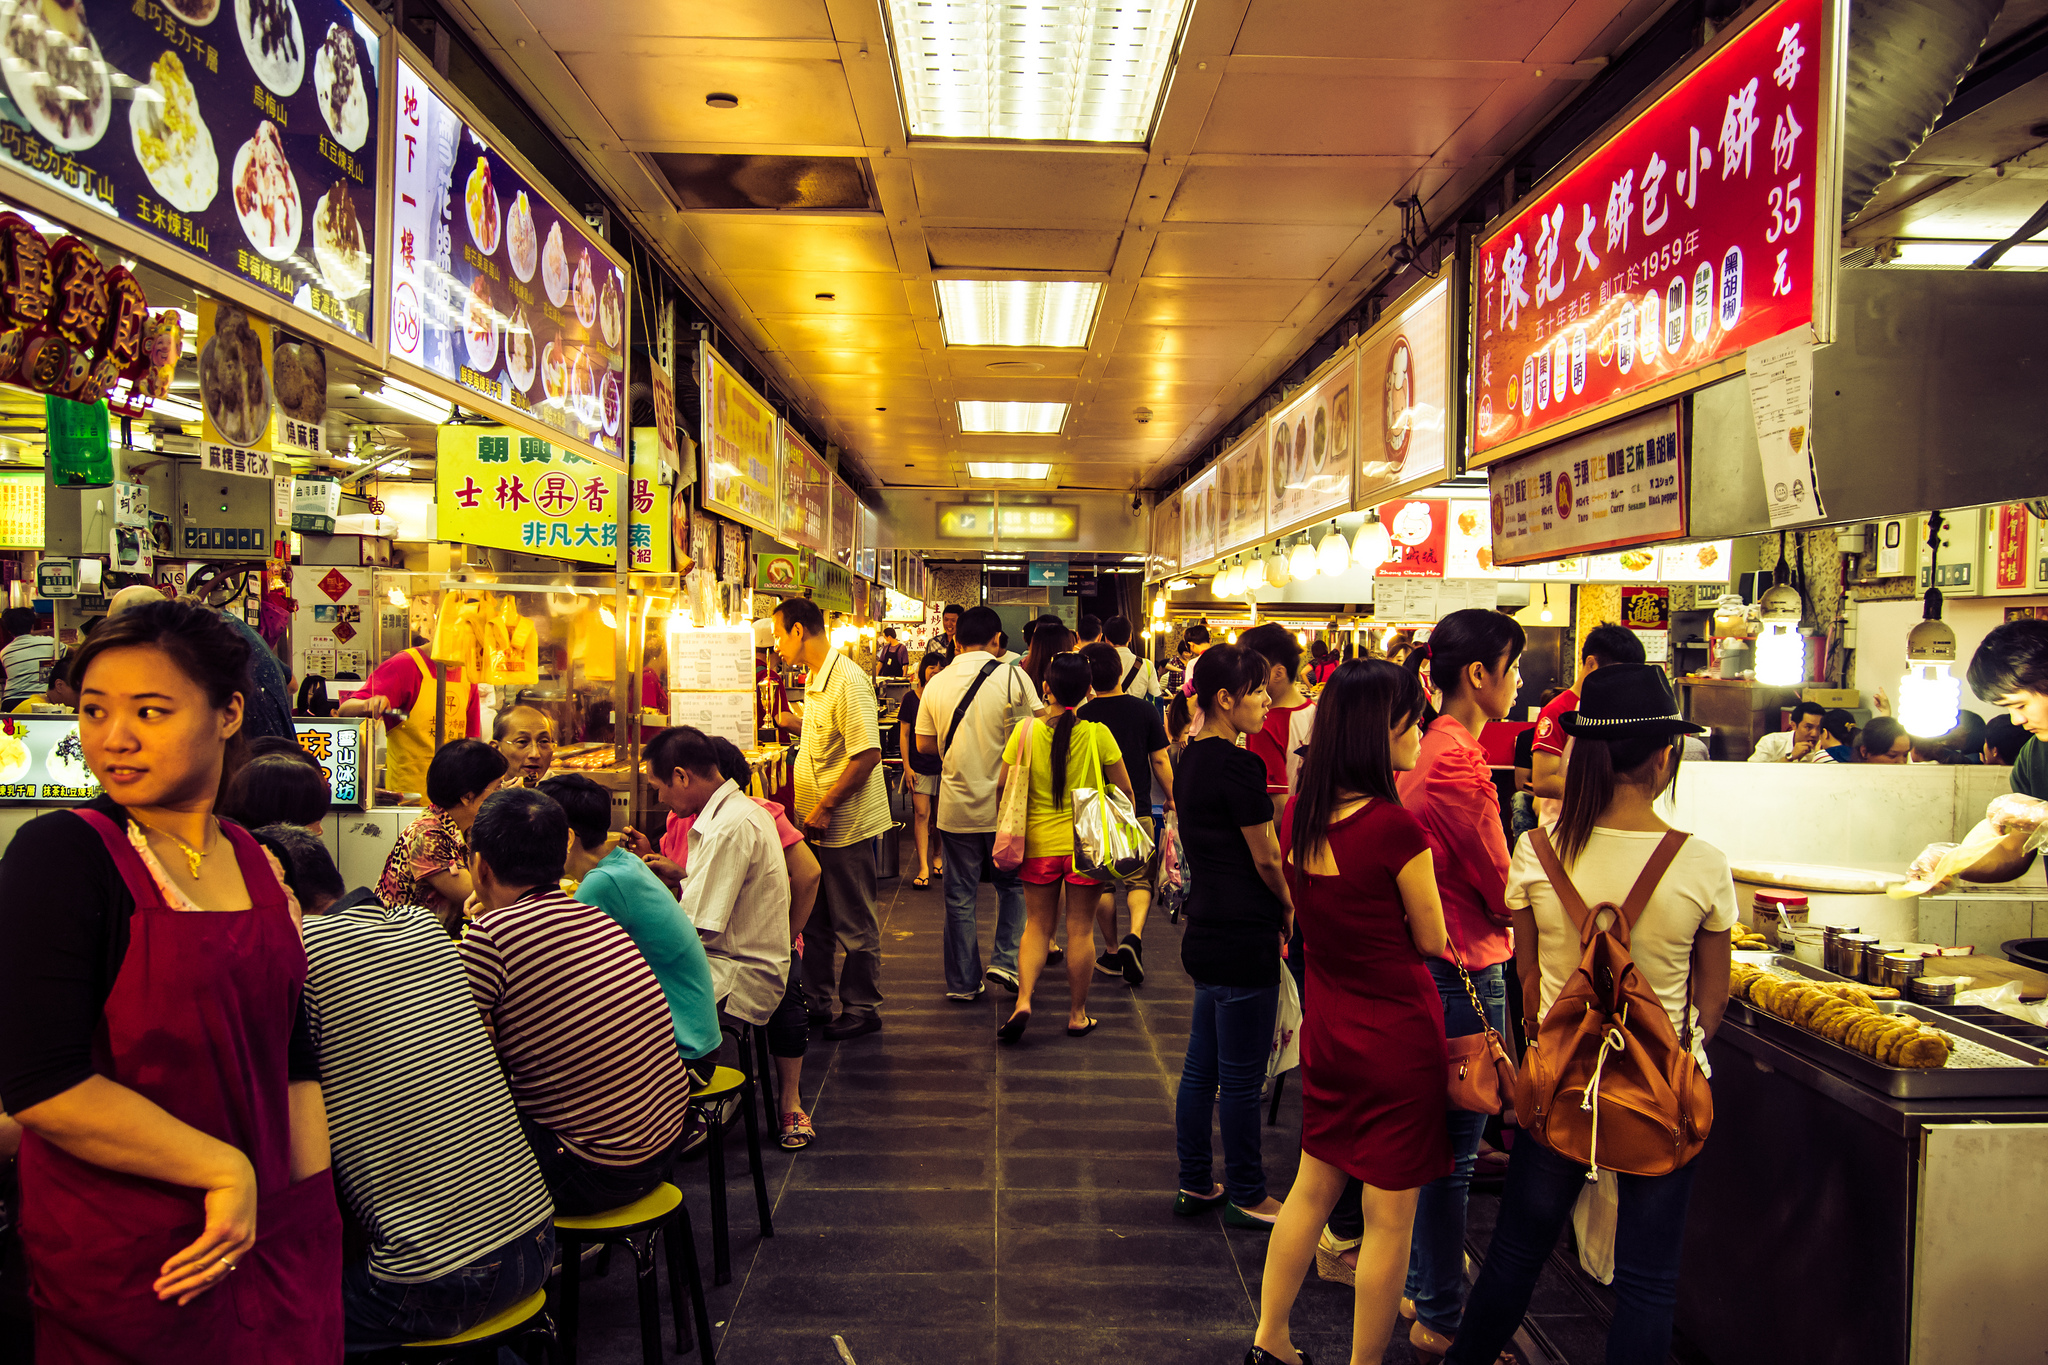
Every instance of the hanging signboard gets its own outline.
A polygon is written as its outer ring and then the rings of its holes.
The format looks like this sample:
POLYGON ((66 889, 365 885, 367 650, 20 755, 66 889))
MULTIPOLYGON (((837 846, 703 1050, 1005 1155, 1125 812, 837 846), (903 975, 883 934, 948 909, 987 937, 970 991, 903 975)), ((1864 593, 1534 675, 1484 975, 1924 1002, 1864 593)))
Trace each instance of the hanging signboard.
POLYGON ((1386 503, 1381 510, 1391 542, 1390 557, 1376 570, 1376 578, 1445 578, 1447 570, 1449 502, 1439 499, 1405 499, 1386 503))
POLYGON ((1076 505, 1014 504, 999 507, 989 504, 941 504, 935 509, 938 515, 938 535, 945 539, 1067 541, 1078 536, 1079 509, 1076 505))
POLYGON ((668 369, 650 360, 648 369, 660 461, 670 470, 681 472, 681 457, 673 378, 668 369))
POLYGON ((1779 0, 1480 243, 1477 266, 1473 449, 1480 456, 1511 454, 1565 423, 1576 427, 1720 377, 1749 345, 1811 325, 1822 342, 1830 339, 1833 262, 1838 241, 1841 39, 1837 6, 1826 0, 1779 0))
POLYGON ((468 114, 443 84, 403 54, 397 61, 392 161, 395 190, 387 251, 391 266, 388 342, 390 356, 445 381, 438 391, 513 425, 528 426, 566 445, 597 449, 624 467, 627 412, 625 357, 630 305, 624 263, 576 213, 560 204, 496 132, 468 114))
POLYGON ((361 342, 372 338, 372 250, 379 196, 380 26, 337 0, 300 0, 280 6, 147 0, 104 6, 0 0, 0 29, 6 33, 0 69, 14 112, 0 127, 0 166, 199 261, 265 301, 289 305, 361 342))
POLYGON ((1180 568, 1187 569, 1198 567, 1215 558, 1219 551, 1220 510, 1219 503, 1220 465, 1213 466, 1184 486, 1179 495, 1182 508, 1180 568))
POLYGON ((661 481, 666 455, 653 428, 635 428, 632 432, 632 458, 630 470, 631 521, 629 529, 630 567, 631 572, 665 574, 672 571, 672 503, 661 481))
POLYGON ((1183 501, 1177 492, 1157 500, 1151 510, 1147 579, 1155 580, 1172 575, 1180 568, 1182 550, 1183 501))
POLYGON ((39 549, 44 547, 46 497, 44 472, 40 470, 0 472, 0 550, 39 549))
POLYGON ((1359 360, 1355 349, 1347 348, 1292 400, 1269 417, 1267 424, 1267 534, 1280 535, 1304 522, 1350 507, 1359 360))
POLYGON ((826 463, 794 429, 784 422, 780 427, 782 470, 778 540, 819 554, 828 550, 830 533, 831 475, 826 463))
POLYGON ((1497 564, 1524 564, 1685 537, 1687 526, 1685 448, 1678 404, 1667 404, 1652 412, 1630 417, 1489 469, 1494 555, 1497 564))
POLYGON ((1219 480, 1219 506, 1222 519, 1218 531, 1218 552, 1228 553, 1253 543, 1264 537, 1266 526, 1266 431, 1261 425, 1217 461, 1219 480))
POLYGON ((849 487, 835 476, 831 480, 830 556, 835 562, 851 571, 857 553, 860 524, 860 505, 849 487))
POLYGON ((1396 306, 1363 338, 1359 351, 1358 463, 1352 505, 1364 508, 1441 481, 1450 471, 1452 380, 1450 357, 1451 316, 1449 283, 1441 280, 1416 291, 1396 306))
POLYGON ((1453 500, 1448 503, 1445 554, 1445 577, 1453 579, 1512 578, 1515 571, 1498 568, 1492 559, 1491 520, 1487 503, 1479 500, 1453 500))
POLYGON ((804 553, 800 552, 757 552, 755 556, 756 566, 754 586, 757 590, 783 595, 793 595, 801 592, 805 581, 804 553))
POLYGON ((236 305, 201 296, 197 301, 197 367, 202 411, 201 464, 208 471, 269 479, 275 384, 272 374, 273 328, 236 305))
POLYGON ((779 469, 781 423, 770 404, 707 344, 700 347, 702 506, 773 536, 780 534, 779 469))
POLYGON ((877 576, 877 544, 879 537, 879 518, 872 510, 863 505, 860 510, 859 547, 855 569, 858 574, 871 580, 877 576))
POLYGON ((1659 580, 1667 583, 1724 584, 1731 581, 1732 540, 1721 540, 1667 545, 1660 550, 1659 580))
POLYGON ((842 566, 823 556, 809 558, 807 566, 812 599, 824 611, 850 612, 852 608, 852 574, 842 566))
POLYGON ((437 528, 440 539, 607 565, 616 563, 622 473, 583 453, 509 430, 466 425, 438 428, 436 463, 437 528))
POLYGON ((1669 629, 1669 588, 1664 586, 1630 586, 1622 590, 1622 623, 1637 631, 1664 631, 1669 629))

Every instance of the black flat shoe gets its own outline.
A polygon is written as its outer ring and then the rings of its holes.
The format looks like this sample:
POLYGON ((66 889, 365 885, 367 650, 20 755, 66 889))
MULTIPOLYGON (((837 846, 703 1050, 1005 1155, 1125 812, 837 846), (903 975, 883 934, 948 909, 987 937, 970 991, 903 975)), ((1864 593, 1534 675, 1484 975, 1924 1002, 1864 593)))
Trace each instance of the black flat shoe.
POLYGON ((1184 1190, 1177 1192, 1174 1212, 1176 1216, 1191 1217, 1212 1211, 1221 1206, 1227 1199, 1227 1193, 1219 1188, 1211 1197, 1198 1196, 1184 1190))
POLYGON ((1063 949, 1054 947, 1048 950, 1047 956, 1045 960, 1045 966, 1050 967, 1065 962, 1065 953, 1063 949))
POLYGON ((997 1031, 997 1038, 1000 1043, 1013 1044, 1020 1041, 1030 1020, 1030 1014, 1021 1014, 1010 1017, 997 1031))
MULTIPOLYGON (((1286 1365, 1278 1357, 1255 1346, 1249 1350, 1245 1359, 1245 1365, 1286 1365)), ((1313 1365, 1309 1353, 1297 1348, 1296 1353, 1301 1365, 1313 1365)))

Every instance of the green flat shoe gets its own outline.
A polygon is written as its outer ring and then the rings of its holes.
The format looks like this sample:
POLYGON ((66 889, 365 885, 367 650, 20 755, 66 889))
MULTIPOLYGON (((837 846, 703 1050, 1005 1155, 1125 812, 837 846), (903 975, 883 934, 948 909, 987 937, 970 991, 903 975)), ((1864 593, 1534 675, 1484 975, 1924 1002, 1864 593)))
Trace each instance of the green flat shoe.
POLYGON ((1227 1204, 1223 1211, 1223 1222, 1227 1226, 1262 1232, 1272 1232, 1276 1219, 1260 1216, 1246 1211, 1233 1204, 1227 1204))
POLYGON ((1198 1216, 1212 1211, 1226 1202, 1228 1196, 1220 1191, 1212 1197, 1205 1197, 1194 1195, 1186 1191, 1177 1191, 1174 1213, 1178 1216, 1185 1217, 1198 1216))

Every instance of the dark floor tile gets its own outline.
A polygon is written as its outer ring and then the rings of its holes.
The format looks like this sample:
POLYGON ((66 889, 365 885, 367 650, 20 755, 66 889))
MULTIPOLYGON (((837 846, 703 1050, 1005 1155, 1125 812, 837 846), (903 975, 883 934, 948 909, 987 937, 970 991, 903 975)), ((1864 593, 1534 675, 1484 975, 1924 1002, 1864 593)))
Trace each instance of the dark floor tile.
POLYGON ((1161 1191, 1169 1203, 1176 1187, 1178 1168, 1171 1147, 1153 1155, 1103 1155, 1092 1153, 1000 1153, 999 1158, 1001 1187, 1006 1190, 1041 1189, 1161 1191))
POLYGON ((895 1189, 793 1187, 782 1196, 773 1210, 779 1234, 835 1228, 909 1228, 931 1226, 987 1227, 993 1224, 997 1203, 993 1189, 895 1189))
POLYGON ((1006 1327, 997 1335, 997 1365, 1218 1365, 1242 1359, 1251 1342, 1252 1326, 1194 1331, 1173 1329, 1153 1330, 1096 1323, 1081 1331, 1073 1327, 1006 1327))
POLYGON ((986 1222, 976 1225, 865 1228, 844 1226, 813 1230, 779 1229, 777 1237, 762 1242, 753 1273, 775 1275, 800 1274, 856 1268, 863 1274, 944 1273, 956 1271, 987 1271, 996 1269, 998 1248, 994 1228, 986 1222))
POLYGON ((1081 1277, 1068 1270, 1031 1271, 1004 1270, 997 1319, 1005 1331, 1024 1326, 1055 1327, 1091 1323, 1121 1331, 1166 1329, 1205 1332, 1240 1321, 1248 1337, 1254 1323, 1254 1311, 1244 1285, 1233 1270, 1183 1270, 1170 1274, 1151 1269, 1097 1269, 1081 1277))
POLYGON ((995 1275, 985 1271, 950 1273, 846 1273, 815 1268, 780 1274, 756 1274, 749 1279, 744 1307, 788 1327, 814 1322, 842 1332, 848 1324, 943 1324, 950 1328, 992 1330, 995 1319, 995 1275))
POLYGON ((857 1112, 831 1125, 829 1145, 823 1135, 809 1150, 813 1156, 844 1153, 958 1154, 962 1155, 993 1156, 997 1142, 995 1127, 987 1122, 957 1123, 880 1122, 868 1123, 859 1121, 863 1116, 857 1112))
MULTIPOLYGON (((838 1331, 860 1365, 993 1365, 998 1358, 993 1329, 873 1325, 856 1316, 838 1331)), ((718 1346, 718 1359, 745 1365, 844 1365, 841 1357, 825 1327, 795 1330, 770 1326, 749 1326, 729 1332, 718 1346)), ((639 1365, 640 1357, 634 1354, 629 1363, 622 1356, 621 1365, 639 1365)))
POLYGON ((1082 1073, 1070 1068, 1020 1069, 998 1073, 999 1088, 1005 1099, 1015 1097, 1028 1100, 1036 1098, 1101 1095, 1121 1101, 1170 1096, 1173 1091, 1163 1078, 1127 1073, 1082 1073))
POLYGON ((1174 1152, 1175 1129, 1170 1116, 1148 1123, 1098 1122, 1090 1115, 1060 1123, 1026 1124, 1012 1122, 1006 1117, 1001 1129, 1000 1144, 1005 1153, 1087 1153, 1111 1155, 1150 1155, 1174 1152))
POLYGON ((937 1072, 899 1073, 882 1070, 864 1070, 834 1067, 824 1090, 828 1096, 832 1090, 841 1089, 885 1092, 893 1095, 907 1092, 928 1091, 938 1094, 981 1093, 994 1091, 996 1079, 992 1073, 969 1072, 956 1074, 937 1072))
POLYGON ((832 1153, 810 1153, 792 1169, 792 1186, 802 1188, 946 1189, 991 1187, 995 1178, 995 1162, 986 1156, 961 1156, 906 1153, 832 1153))
POLYGON ((1104 1224, 1046 1229, 1021 1229, 1002 1232, 997 1246, 997 1265, 1006 1286, 1011 1272, 1052 1271, 1065 1267, 1152 1269, 1177 1280, 1183 1271, 1234 1272, 1239 1266, 1222 1236, 1188 1236, 1186 1230, 1142 1229, 1123 1230, 1104 1224))
POLYGON ((964 1096, 953 1093, 863 1093, 832 1112, 850 1121, 877 1122, 888 1120, 911 1120, 945 1122, 965 1120, 993 1125, 998 1113, 996 1096, 979 1089, 974 1094, 964 1096))
POLYGON ((1010 1093, 1011 1087, 1005 1086, 997 1109, 1007 1133, 1015 1125, 1063 1127, 1077 1133, 1093 1132, 1100 1124, 1173 1122, 1174 1112, 1173 1098, 1163 1093, 1133 1096, 1121 1087, 1100 1086, 1057 1096, 1018 1096, 1010 1093))
POLYGON ((1027 1189, 1003 1188, 996 1206, 999 1227, 1007 1234, 1013 1230, 1047 1229, 1071 1226, 1102 1226, 1125 1231, 1170 1231, 1185 1235, 1215 1231, 1219 1226, 1216 1213, 1185 1219, 1174 1214, 1174 1193, 1169 1182, 1168 1188, 1131 1190, 1027 1189))

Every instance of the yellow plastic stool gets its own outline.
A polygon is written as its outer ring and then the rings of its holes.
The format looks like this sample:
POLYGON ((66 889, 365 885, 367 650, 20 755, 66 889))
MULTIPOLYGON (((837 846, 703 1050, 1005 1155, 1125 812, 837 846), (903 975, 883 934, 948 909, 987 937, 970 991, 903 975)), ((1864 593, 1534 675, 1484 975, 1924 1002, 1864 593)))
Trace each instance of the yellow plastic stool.
POLYGON ((429 1352, 434 1360, 456 1360, 477 1351, 477 1359, 495 1362, 497 1348, 516 1336, 532 1334, 541 1336, 553 1347, 556 1340, 554 1324, 546 1312, 546 1293, 541 1289, 508 1308, 476 1324, 465 1332, 446 1338, 408 1342, 397 1349, 397 1360, 410 1360, 429 1352))
POLYGON ((725 1170, 724 1131, 710 1107, 715 1103, 739 1091, 745 1122, 761 1237, 774 1237, 766 1184, 752 1078, 736 1068, 717 1066, 709 1083, 691 1095, 690 1107, 703 1113, 709 1128, 709 1172, 714 1248, 714 1285, 728 1284, 731 1278, 725 1170))
POLYGON ((688 1212, 676 1185, 664 1181, 648 1194, 628 1205, 591 1215, 558 1215, 555 1222, 561 1264, 562 1360, 573 1365, 576 1357, 582 1246, 586 1244, 625 1245, 635 1259, 644 1365, 661 1365, 658 1291, 655 1280, 654 1241, 660 1235, 665 1242, 672 1313, 676 1324, 676 1351, 683 1354, 700 1341, 705 1365, 711 1365, 715 1358, 707 1307, 688 1212), (682 1284, 687 1279, 695 1330, 694 1341, 681 1306, 682 1284))

